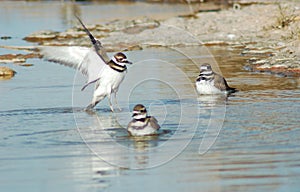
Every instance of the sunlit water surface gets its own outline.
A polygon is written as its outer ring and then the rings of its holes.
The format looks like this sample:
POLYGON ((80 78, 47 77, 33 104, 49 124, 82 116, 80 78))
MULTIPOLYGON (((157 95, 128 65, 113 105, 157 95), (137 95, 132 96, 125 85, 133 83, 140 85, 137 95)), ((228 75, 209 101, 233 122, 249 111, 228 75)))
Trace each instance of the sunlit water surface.
MULTIPOLYGON (((239 50, 231 50, 221 47, 208 50, 202 47, 176 49, 158 48, 127 52, 127 56, 136 64, 129 67, 127 76, 119 91, 118 98, 122 112, 110 113, 107 100, 100 103, 95 112, 87 113, 83 109, 91 101, 92 87, 83 92, 79 91, 85 79, 72 69, 39 59, 28 60, 35 65, 27 68, 14 65, 8 65, 19 72, 13 79, 0 81, 1 98, 0 103, 0 153, 0 191, 159 191, 298 191, 300 176, 300 128, 299 124, 300 100, 299 79, 265 74, 254 73, 244 70, 245 58, 239 56, 239 50), (223 96, 197 96, 193 83, 199 72, 198 65, 204 62, 210 62, 214 68, 226 77, 230 85, 240 90, 227 98, 223 96), (162 131, 158 136, 139 138, 128 137, 125 128, 131 117, 130 111, 136 103, 143 103, 160 122, 162 131)), ((11 40, 1 42, 1 44, 26 44, 20 39, 28 33, 24 31, 11 40)), ((67 27, 56 17, 54 29, 67 27)), ((44 28, 43 24, 34 23, 35 28, 27 31, 32 32, 38 28, 44 28)), ((1 54, 10 51, 0 49, 1 54)), ((7 29, 9 34, 15 33, 7 29)))

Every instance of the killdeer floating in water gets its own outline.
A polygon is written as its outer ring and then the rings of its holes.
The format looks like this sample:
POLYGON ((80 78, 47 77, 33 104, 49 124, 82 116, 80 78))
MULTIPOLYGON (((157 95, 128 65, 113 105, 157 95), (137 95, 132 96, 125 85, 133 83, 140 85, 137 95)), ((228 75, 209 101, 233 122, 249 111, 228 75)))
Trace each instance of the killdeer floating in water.
POLYGON ((127 129, 130 135, 135 136, 142 136, 158 134, 157 133, 160 127, 155 117, 151 116, 147 116, 147 111, 144 105, 138 104, 133 109, 133 113, 132 117, 133 117, 132 121, 128 123, 127 129))
POLYGON ((214 72, 210 64, 204 63, 206 64, 201 65, 200 68, 200 73, 196 80, 196 88, 199 94, 220 94, 224 93, 227 94, 232 93, 236 91, 236 89, 234 88, 229 87, 225 79, 220 75, 214 72))
POLYGON ((106 97, 108 97, 110 109, 114 112, 111 95, 113 94, 116 105, 119 107, 117 101, 116 96, 118 89, 124 78, 127 71, 126 64, 133 64, 128 61, 126 56, 122 52, 117 53, 110 59, 107 54, 100 41, 94 38, 94 37, 79 18, 77 18, 88 35, 93 45, 92 49, 88 49, 80 47, 42 47, 41 52, 45 58, 51 61, 57 62, 61 64, 75 68, 80 71, 83 75, 87 76, 87 81, 81 90, 83 90, 89 85, 95 83, 95 87, 92 102, 88 105, 86 109, 89 110, 93 108, 101 101, 106 97))

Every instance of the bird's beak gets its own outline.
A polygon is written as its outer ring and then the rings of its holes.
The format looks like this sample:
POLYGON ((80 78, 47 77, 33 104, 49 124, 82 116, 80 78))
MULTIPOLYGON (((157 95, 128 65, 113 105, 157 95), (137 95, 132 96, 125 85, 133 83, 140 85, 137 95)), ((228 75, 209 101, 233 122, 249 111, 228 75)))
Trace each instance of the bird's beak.
POLYGON ((133 117, 139 114, 136 113, 133 113, 132 116, 133 117))
POLYGON ((125 63, 129 64, 133 64, 133 63, 127 60, 126 61, 125 63))

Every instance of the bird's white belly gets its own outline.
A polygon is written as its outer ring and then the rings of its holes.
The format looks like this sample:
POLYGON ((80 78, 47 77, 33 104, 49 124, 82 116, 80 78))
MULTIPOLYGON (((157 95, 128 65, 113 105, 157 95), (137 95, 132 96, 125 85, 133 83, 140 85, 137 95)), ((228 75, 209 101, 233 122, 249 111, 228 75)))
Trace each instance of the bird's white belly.
MULTIPOLYGON (((152 127, 148 124, 147 126, 141 129, 137 129, 132 127, 129 127, 128 130, 132 136, 138 136, 149 135, 156 134, 157 132, 157 130, 152 127)), ((137 121, 135 124, 135 126, 143 126, 143 124, 139 125, 137 121)))
POLYGON ((104 90, 108 93, 116 92, 118 90, 119 86, 123 80, 126 72, 122 72, 122 73, 115 71, 109 68, 108 70, 103 71, 103 76, 102 74, 101 78, 98 83, 100 83, 96 91, 95 89, 95 93, 98 92, 102 92, 102 90, 104 90))
POLYGON ((196 82, 196 88, 199 94, 219 94, 223 93, 223 92, 214 86, 214 82, 212 80, 211 82, 205 81, 199 81, 201 82, 196 82))

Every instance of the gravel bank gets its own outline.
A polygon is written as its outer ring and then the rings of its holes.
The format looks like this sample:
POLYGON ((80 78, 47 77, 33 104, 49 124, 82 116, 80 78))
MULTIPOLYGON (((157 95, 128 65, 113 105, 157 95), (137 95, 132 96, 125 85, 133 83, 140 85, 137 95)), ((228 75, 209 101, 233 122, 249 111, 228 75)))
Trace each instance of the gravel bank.
MULTIPOLYGON (((250 57, 249 62, 244 64, 250 69, 257 71, 269 71, 290 76, 300 76, 300 1, 286 2, 277 3, 273 1, 264 1, 256 3, 252 1, 242 1, 243 3, 234 5, 234 8, 213 12, 199 12, 186 16, 180 16, 161 21, 148 18, 126 21, 116 21, 108 23, 104 25, 86 25, 95 36, 100 39, 108 51, 133 50, 154 46, 182 46, 199 45, 203 44, 208 46, 221 45, 242 49, 241 54, 250 57)), ((23 39, 32 42, 36 42, 40 45, 63 46, 77 45, 84 46, 90 46, 90 43, 80 25, 63 32, 49 31, 37 32, 23 39)))

